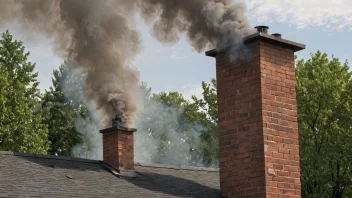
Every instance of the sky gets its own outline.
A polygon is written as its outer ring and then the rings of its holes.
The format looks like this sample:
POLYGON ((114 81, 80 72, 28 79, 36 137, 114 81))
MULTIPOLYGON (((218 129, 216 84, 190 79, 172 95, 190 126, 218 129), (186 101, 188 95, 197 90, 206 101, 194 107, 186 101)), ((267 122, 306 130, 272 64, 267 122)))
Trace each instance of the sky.
MULTIPOLYGON (((243 0, 247 6, 247 15, 251 25, 254 27, 258 25, 265 25, 269 26, 269 33, 281 33, 283 38, 307 45, 306 49, 297 53, 298 58, 308 59, 310 55, 318 50, 325 52, 331 57, 333 55, 343 61, 347 59, 352 60, 352 52, 351 48, 352 44, 352 0, 346 0, 251 0, 243 0)), ((133 66, 139 70, 141 81, 146 82, 152 89, 156 93, 163 91, 179 91, 189 100, 193 94, 199 96, 202 94, 201 83, 203 81, 209 82, 211 78, 215 78, 215 59, 196 52, 188 45, 185 38, 181 39, 180 42, 174 45, 163 45, 156 41, 149 30, 142 22, 138 22, 137 26, 140 32, 144 44, 143 52, 136 58, 133 66)), ((6 25, 4 29, 0 29, 1 32, 7 29, 14 35, 15 39, 23 41, 26 49, 31 52, 29 60, 36 63, 36 70, 39 74, 40 88, 43 91, 51 86, 51 79, 53 70, 58 68, 62 61, 54 55, 51 49, 51 41, 40 35, 35 35, 35 39, 26 37, 16 26, 16 23, 12 22, 6 25)))

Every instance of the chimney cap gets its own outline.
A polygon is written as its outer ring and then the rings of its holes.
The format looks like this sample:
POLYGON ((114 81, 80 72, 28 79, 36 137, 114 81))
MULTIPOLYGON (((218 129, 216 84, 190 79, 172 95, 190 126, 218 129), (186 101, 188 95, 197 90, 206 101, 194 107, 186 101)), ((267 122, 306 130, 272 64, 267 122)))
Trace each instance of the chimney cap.
MULTIPOLYGON (((294 51, 295 52, 302 50, 306 48, 306 45, 287 40, 281 38, 275 37, 272 35, 266 34, 262 34, 259 32, 254 34, 253 34, 244 38, 243 41, 246 44, 258 40, 260 40, 268 42, 288 48, 292 48, 294 51)), ((232 46, 227 46, 227 47, 220 49, 215 49, 205 52, 206 56, 215 57, 220 54, 228 52, 228 50, 230 50, 232 46)))
POLYGON ((281 38, 283 36, 279 33, 275 33, 271 35, 274 36, 276 38, 281 38))
POLYGON ((262 33, 268 33, 268 31, 269 27, 267 26, 265 26, 261 25, 263 26, 258 26, 254 27, 257 29, 257 32, 262 33))

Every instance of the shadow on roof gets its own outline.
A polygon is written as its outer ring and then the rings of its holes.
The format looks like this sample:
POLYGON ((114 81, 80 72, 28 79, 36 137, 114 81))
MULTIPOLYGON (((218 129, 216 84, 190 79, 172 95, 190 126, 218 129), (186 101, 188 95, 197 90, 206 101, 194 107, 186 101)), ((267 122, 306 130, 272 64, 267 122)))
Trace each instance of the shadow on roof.
MULTIPOLYGON (((182 174, 178 177, 171 175, 153 173, 139 172, 140 175, 135 179, 129 178, 125 180, 137 186, 151 191, 155 191, 166 194, 174 196, 191 197, 220 197, 220 190, 218 189, 209 187, 198 183, 189 179, 182 178, 182 174)), ((215 179, 217 178, 212 178, 215 179)))

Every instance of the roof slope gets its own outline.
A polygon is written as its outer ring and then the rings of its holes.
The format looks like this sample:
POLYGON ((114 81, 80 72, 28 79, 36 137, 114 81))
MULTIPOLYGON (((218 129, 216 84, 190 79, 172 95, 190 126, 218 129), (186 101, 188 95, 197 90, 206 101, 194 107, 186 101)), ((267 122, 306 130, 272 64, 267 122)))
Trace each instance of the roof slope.
POLYGON ((105 169, 101 161, 43 155, 31 155, 8 152, 0 152, 0 197, 29 197, 33 196, 40 197, 220 197, 219 176, 218 169, 198 168, 141 164, 137 163, 134 168, 137 173, 137 178, 120 178, 115 176, 105 169))

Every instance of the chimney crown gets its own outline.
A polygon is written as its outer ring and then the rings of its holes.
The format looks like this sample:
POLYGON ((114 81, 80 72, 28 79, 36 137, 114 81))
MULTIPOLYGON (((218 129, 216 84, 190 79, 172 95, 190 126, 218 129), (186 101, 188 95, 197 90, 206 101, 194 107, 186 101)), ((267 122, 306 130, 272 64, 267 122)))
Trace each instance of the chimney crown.
POLYGON ((268 31, 269 27, 267 26, 258 26, 254 27, 256 28, 258 33, 264 33, 268 34, 268 31))
MULTIPOLYGON (((270 35, 268 33, 269 26, 257 26, 254 28, 256 28, 258 32, 243 38, 243 43, 248 44, 255 41, 263 41, 280 46, 287 48, 291 48, 295 52, 302 50, 306 48, 306 45, 283 39, 282 38, 281 34, 277 33, 270 35)), ((227 52, 232 49, 233 46, 228 46, 221 49, 215 49, 205 52, 206 56, 215 57, 219 55, 227 52)))

